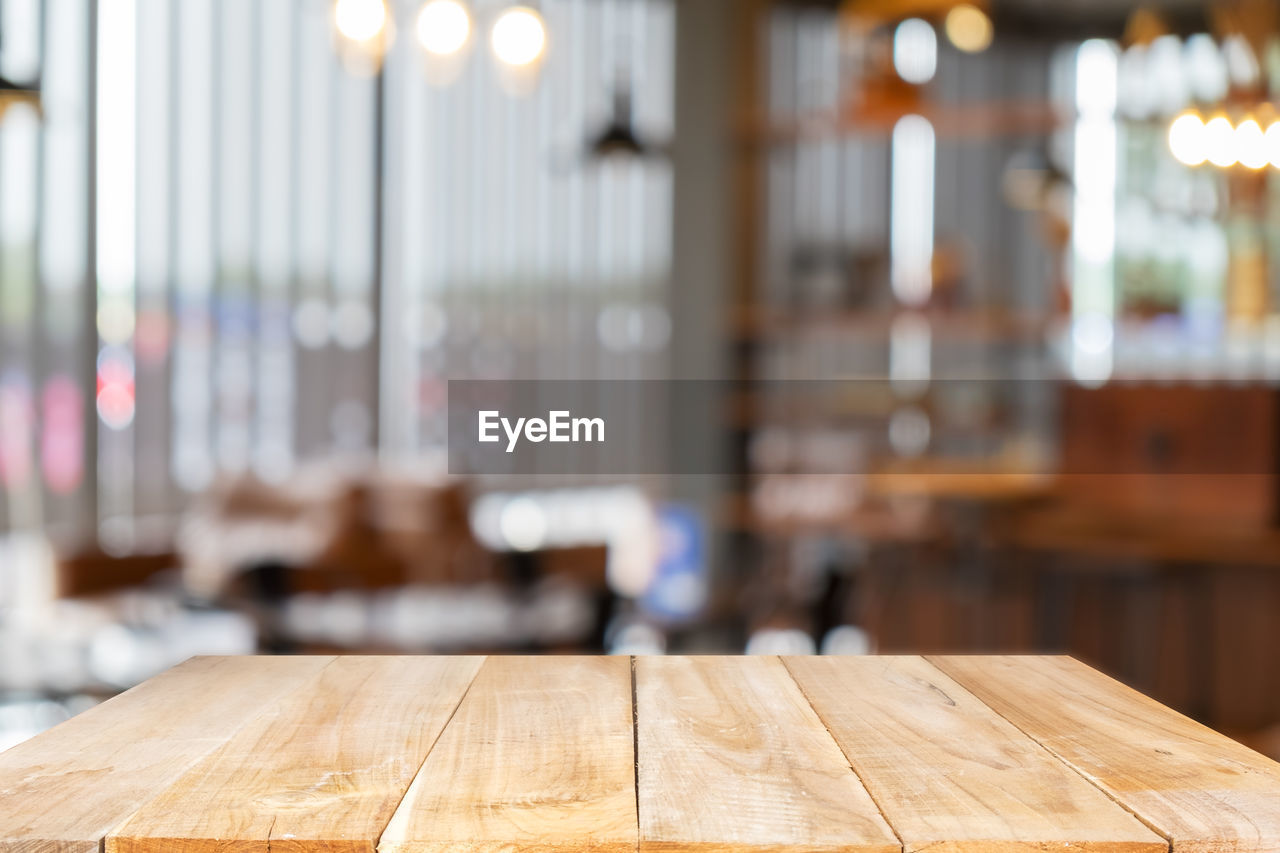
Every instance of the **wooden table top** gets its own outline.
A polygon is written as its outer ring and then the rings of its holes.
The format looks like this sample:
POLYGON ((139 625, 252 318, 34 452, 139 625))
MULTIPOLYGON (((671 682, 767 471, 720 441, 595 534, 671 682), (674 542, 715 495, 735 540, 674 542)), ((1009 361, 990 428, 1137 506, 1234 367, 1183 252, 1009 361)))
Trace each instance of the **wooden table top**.
POLYGON ((165 851, 366 851, 452 853, 591 853, 767 851, 771 853, 1005 851, 1280 851, 1280 765, 1066 657, 381 657, 197 658, 0 755, 0 851, 75 853, 165 851))

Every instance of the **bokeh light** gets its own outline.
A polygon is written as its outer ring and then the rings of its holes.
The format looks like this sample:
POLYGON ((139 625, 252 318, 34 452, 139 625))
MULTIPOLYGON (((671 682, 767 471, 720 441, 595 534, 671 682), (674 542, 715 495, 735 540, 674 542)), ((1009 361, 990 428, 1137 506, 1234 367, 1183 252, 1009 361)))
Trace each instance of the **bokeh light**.
POLYGON ((1219 167, 1227 167, 1237 163, 1236 142, 1235 132, 1228 118, 1218 116, 1210 120, 1205 126, 1205 140, 1207 156, 1210 162, 1219 167))
POLYGON ((1170 126, 1168 140, 1171 153, 1180 162, 1190 167, 1203 163, 1207 158, 1205 125, 1199 116, 1193 113, 1185 113, 1177 118, 1170 126))
POLYGON ((71 494, 79 485, 83 476, 83 407, 81 391, 72 376, 58 373, 46 382, 42 395, 41 462, 42 471, 47 487, 55 494, 71 494))
POLYGON ((97 359, 97 388, 96 405, 99 416, 103 424, 114 430, 125 429, 133 422, 135 411, 135 374, 133 357, 127 348, 118 346, 104 346, 97 359))
POLYGON ((893 63, 898 75, 906 82, 919 85, 927 82, 932 79, 936 72, 937 56, 937 43, 935 31, 929 23, 919 18, 910 18, 901 22, 895 31, 893 46, 893 63))
POLYGON ((388 15, 387 9, 382 0, 337 0, 334 9, 334 23, 339 33, 344 37, 356 42, 365 42, 377 37, 386 26, 388 15))
POLYGON ((1280 121, 1276 121, 1269 125, 1264 134, 1264 149, 1267 154, 1269 162, 1275 167, 1280 168, 1280 121))
POLYGON ((954 7, 947 13, 944 23, 944 30, 949 41, 959 50, 969 53, 978 53, 987 49, 992 42, 994 32, 991 20, 980 8, 967 4, 961 4, 954 7))
POLYGON ((450 56, 460 51, 469 41, 471 30, 471 19, 465 6, 457 0, 430 0, 422 6, 417 18, 416 32, 419 42, 428 53, 439 56, 450 56))
POLYGON ((542 55, 546 45, 546 30, 541 16, 532 8, 517 6, 504 11, 494 24, 491 33, 491 44, 495 57, 504 64, 517 67, 527 66, 537 61, 542 55))
POLYGON ((1256 120, 1247 119, 1236 126, 1234 143, 1235 147, 1235 155, 1239 163, 1251 169, 1259 169, 1265 166, 1268 160, 1263 130, 1256 120))

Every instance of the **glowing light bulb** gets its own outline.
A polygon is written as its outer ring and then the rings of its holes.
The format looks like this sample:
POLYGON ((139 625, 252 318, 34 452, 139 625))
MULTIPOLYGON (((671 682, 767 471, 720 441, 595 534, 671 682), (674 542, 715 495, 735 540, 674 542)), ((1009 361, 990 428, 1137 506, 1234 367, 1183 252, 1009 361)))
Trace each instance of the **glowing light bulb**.
POLYGON ((505 64, 518 67, 530 65, 540 58, 546 46, 546 32, 541 16, 533 9, 517 5, 504 11, 494 24, 491 33, 491 46, 497 59, 505 64))
POLYGON ((1259 124, 1253 119, 1247 119, 1237 126, 1234 134, 1235 154, 1240 163, 1250 169, 1259 169, 1266 165, 1268 160, 1264 134, 1259 124))
POLYGON ((944 23, 944 30, 950 42, 959 50, 969 53, 980 53, 989 47, 993 39, 993 26, 989 17, 977 7, 966 4, 954 6, 947 14, 944 23))
POLYGON ((1264 148, 1268 155, 1269 160, 1273 166, 1280 169, 1280 121, 1276 121, 1269 125, 1264 135, 1264 148))
POLYGON ((1208 160, 1215 165, 1221 167, 1229 167, 1237 162, 1235 131, 1227 118, 1219 116, 1212 119, 1205 125, 1205 141, 1208 160))
POLYGON ((906 82, 918 85, 926 83, 936 74, 937 50, 936 33, 928 22, 918 18, 909 18, 901 22, 895 30, 893 44, 893 63, 898 75, 906 82))
POLYGON ((1184 113, 1171 124, 1168 135, 1168 142, 1172 155, 1180 162, 1189 166, 1195 166, 1204 162, 1207 158, 1205 125, 1199 116, 1193 113, 1184 113))
POLYGON ((346 38, 358 42, 364 42, 374 38, 382 32, 387 23, 387 10, 383 0, 337 0, 334 9, 334 23, 339 33, 346 38))
POLYGON ((464 47, 470 37, 471 27, 471 19, 465 7, 457 0, 430 0, 422 6, 418 15, 416 29, 419 42, 428 53, 440 56, 448 56, 456 53, 464 47))

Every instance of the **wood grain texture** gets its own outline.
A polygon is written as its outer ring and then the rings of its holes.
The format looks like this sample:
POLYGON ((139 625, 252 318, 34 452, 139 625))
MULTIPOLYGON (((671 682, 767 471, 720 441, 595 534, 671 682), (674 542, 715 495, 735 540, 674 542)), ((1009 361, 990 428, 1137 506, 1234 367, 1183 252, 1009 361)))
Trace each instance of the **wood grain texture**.
POLYGON ((1280 849, 1280 765, 1275 762, 1072 659, 1064 657, 943 657, 930 658, 932 662, 1171 841, 1173 853, 1272 853, 1280 849))
POLYGON ((635 853, 637 832, 630 660, 624 657, 506 657, 487 660, 453 719, 424 764, 382 838, 381 853, 482 853, 486 851, 592 851, 598 853, 635 853))
POLYGON ((787 658, 783 660, 904 844, 905 853, 929 849, 938 853, 998 853, 1060 849, 1146 853, 1168 851, 1167 843, 1094 787, 924 659, 914 657, 787 658))
POLYGON ((841 752, 778 658, 772 657, 640 657, 635 663, 640 833, 640 851, 767 851, 781 853, 828 851, 898 852, 901 846, 841 752))
POLYGON ((300 689, 274 704, 269 713, 250 724, 184 775, 106 840, 106 853, 209 853, 213 851, 327 851, 331 853, 371 853, 430 749, 456 709, 484 659, 475 657, 349 657, 336 659, 300 689))
POLYGON ((332 658, 195 658, 0 755, 0 850, 4 853, 98 853, 105 835, 126 821, 132 814, 279 699, 318 673, 332 658))

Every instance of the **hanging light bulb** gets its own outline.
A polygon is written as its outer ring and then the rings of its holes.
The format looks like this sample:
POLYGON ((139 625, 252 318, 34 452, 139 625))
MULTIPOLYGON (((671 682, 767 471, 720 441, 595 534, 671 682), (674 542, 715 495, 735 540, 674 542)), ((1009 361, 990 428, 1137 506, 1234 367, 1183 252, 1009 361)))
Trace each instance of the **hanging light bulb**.
POLYGON ((1280 168, 1280 119, 1269 125, 1264 134, 1264 146, 1271 164, 1276 168, 1280 168))
POLYGON ((1168 135, 1168 143, 1172 154, 1179 162, 1189 166, 1201 165, 1208 157, 1204 122, 1197 114, 1189 112, 1180 116, 1171 124, 1168 135))
POLYGON ((1234 139, 1236 156, 1240 164, 1251 169, 1260 169, 1266 165, 1268 161, 1264 133, 1261 127, 1256 120, 1251 118, 1243 121, 1235 128, 1234 139))
POLYGON ((428 0, 421 8, 417 18, 416 31, 418 39, 424 50, 436 56, 446 57, 457 53, 463 49, 469 40, 471 32, 471 19, 465 6, 458 0, 428 0))
POLYGON ((947 37, 957 49, 967 53, 978 53, 988 49, 993 39, 993 28, 991 20, 981 9, 969 4, 961 4, 951 8, 945 17, 944 28, 947 37))
POLYGON ((28 106, 39 112, 41 108, 41 93, 38 85, 15 83, 0 75, 0 119, 11 106, 22 105, 28 106))
POLYGON ((933 27, 925 20, 918 18, 910 18, 900 22, 894 32, 893 45, 893 65, 899 76, 906 82, 917 85, 925 84, 935 76, 937 64, 937 38, 933 27))
POLYGON ((542 18, 534 9, 523 6, 515 6, 504 11, 495 22, 490 35, 491 47, 497 59, 506 65, 518 68, 530 66, 542 57, 546 44, 546 31, 542 18))
POLYGON ((1221 115, 1209 120, 1205 127, 1205 138, 1208 158, 1210 162, 1219 167, 1228 167, 1234 165, 1237 160, 1235 131, 1229 120, 1221 115))
POLYGON ((334 8, 334 23, 337 30, 343 37, 355 42, 368 42, 381 34, 387 25, 388 12, 383 0, 336 0, 334 8))

